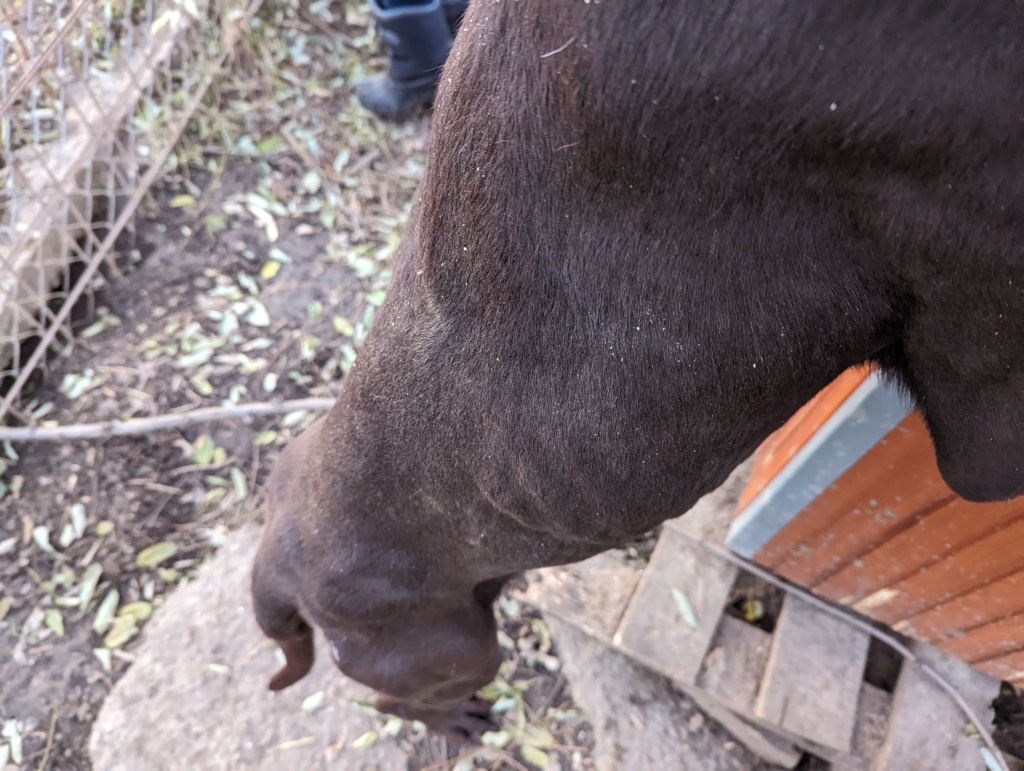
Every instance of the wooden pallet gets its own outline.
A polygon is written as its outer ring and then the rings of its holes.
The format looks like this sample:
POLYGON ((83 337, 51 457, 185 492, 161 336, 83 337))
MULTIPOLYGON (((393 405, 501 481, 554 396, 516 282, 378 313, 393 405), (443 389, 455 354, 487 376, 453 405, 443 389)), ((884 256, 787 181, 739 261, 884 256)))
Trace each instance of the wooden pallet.
MULTIPOLYGON (((957 706, 914 662, 905 661, 892 694, 863 680, 871 640, 866 633, 794 595, 787 594, 771 634, 725 612, 739 572, 734 565, 701 546, 720 510, 731 510, 735 500, 728 490, 704 499, 689 517, 666 525, 647 567, 608 553, 576 565, 536 572, 522 599, 565 620, 667 677, 754 752, 783 767, 793 768, 805 751, 817 755, 841 771, 943 771, 985 771, 980 741, 965 734, 967 721, 957 706)), ((998 691, 998 681, 929 646, 913 645, 914 654, 952 681, 982 717, 991 719, 989 704, 998 691)))

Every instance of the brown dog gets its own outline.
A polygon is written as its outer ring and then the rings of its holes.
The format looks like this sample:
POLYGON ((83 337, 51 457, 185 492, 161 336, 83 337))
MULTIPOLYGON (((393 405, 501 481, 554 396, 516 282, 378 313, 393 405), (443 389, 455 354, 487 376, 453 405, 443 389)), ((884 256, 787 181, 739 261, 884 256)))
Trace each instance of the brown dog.
POLYGON ((902 383, 926 415, 944 477, 957 492, 975 501, 1013 497, 1024 489, 1024 55, 1024 12, 1013 0, 795 3, 474 0, 443 75, 427 172, 387 300, 334 409, 287 448, 269 481, 268 523, 252 580, 259 623, 289 660, 270 687, 283 688, 306 674, 314 657, 310 624, 323 628, 342 672, 383 692, 382 708, 464 737, 485 728, 487 709, 472 695, 493 676, 500 661, 491 604, 507 576, 526 569, 574 561, 618 545, 685 511, 815 393, 850 365, 873 360, 902 383))

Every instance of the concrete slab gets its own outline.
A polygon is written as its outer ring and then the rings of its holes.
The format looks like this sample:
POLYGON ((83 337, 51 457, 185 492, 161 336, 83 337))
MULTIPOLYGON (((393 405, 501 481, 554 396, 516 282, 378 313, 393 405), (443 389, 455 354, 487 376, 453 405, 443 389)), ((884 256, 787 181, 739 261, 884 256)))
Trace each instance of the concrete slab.
POLYGON ((340 675, 334 668, 322 644, 318 649, 321 654, 311 675, 292 688, 274 695, 267 690, 267 681, 278 665, 276 649, 263 638, 252 616, 248 577, 261 530, 249 524, 231 536, 211 563, 194 582, 175 591, 146 627, 141 645, 134 651, 135 663, 110 693, 93 727, 89 745, 95 771, 136 771, 140 769, 226 771, 230 769, 345 769, 349 771, 401 771, 408 767, 407 755, 385 738, 362 750, 351 747, 354 740, 377 727, 376 721, 357 712, 353 702, 370 696, 367 690, 340 675), (316 710, 309 709, 321 694, 322 701, 316 710))
POLYGON ((772 768, 731 737, 718 723, 706 717, 687 695, 676 689, 668 679, 647 669, 557 616, 548 616, 547 620, 560 653, 575 701, 584 710, 595 730, 594 768, 598 771, 661 771, 668 769, 687 771, 755 771, 772 768))
POLYGON ((612 638, 633 595, 643 570, 638 563, 625 561, 620 553, 606 552, 579 563, 533 571, 527 575, 528 587, 517 595, 521 600, 539 609, 546 615, 554 615, 579 627, 589 634, 610 645, 612 638))

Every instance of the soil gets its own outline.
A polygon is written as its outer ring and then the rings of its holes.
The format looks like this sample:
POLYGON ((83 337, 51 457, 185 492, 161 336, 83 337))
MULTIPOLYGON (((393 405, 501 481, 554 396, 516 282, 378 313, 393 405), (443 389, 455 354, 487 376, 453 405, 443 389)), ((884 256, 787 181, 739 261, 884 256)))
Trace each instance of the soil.
MULTIPOLYGON (((17 404, 16 416, 60 425, 166 414, 225 403, 335 395, 387 289, 391 263, 424 163, 431 118, 424 114, 397 126, 381 123, 356 106, 351 85, 362 72, 382 66, 362 2, 308 5, 267 0, 258 25, 236 53, 233 70, 217 80, 211 99, 177 149, 178 170, 164 177, 147 200, 108 284, 86 304, 75 345, 52 358, 17 404)), ((91 723, 106 694, 130 665, 138 630, 164 597, 213 554, 228 532, 259 515, 260 486, 281 447, 316 416, 295 414, 194 426, 177 431, 102 441, 0 446, 0 767, 19 758, 21 768, 85 771, 91 767, 86 749, 91 723)), ((443 742, 404 724, 397 733, 415 769, 532 768, 542 746, 552 769, 592 769, 593 730, 574 705, 549 630, 536 613, 506 597, 497 602, 507 663, 494 696, 503 706, 500 730, 478 755, 458 757, 443 742)), ((645 560, 654 542, 650 537, 630 548, 628 558, 645 560)))
MULTIPOLYGON (((0 597, 10 598, 0 632, 0 723, 9 722, 23 739, 24 768, 90 769, 86 748, 91 723, 108 690, 132 662, 132 642, 105 647, 105 636, 93 628, 103 598, 116 588, 121 606, 140 601, 156 604, 216 549, 227 532, 258 515, 259 488, 277 453, 314 415, 294 415, 187 427, 181 431, 95 442, 20 445, 4 476, 9 492, 0 502, 0 543, 14 541, 0 568, 0 597), (85 609, 62 607, 79 594, 88 563, 102 566, 102 576, 85 609), (173 556, 155 567, 137 562, 144 549, 168 541, 177 547, 173 556), (63 547, 57 542, 77 503, 85 513, 78 537, 63 547), (198 458, 206 435, 219 450, 214 458, 198 458), (110 650, 109 670, 93 651, 110 650), (35 537, 43 527, 48 535, 43 549, 35 537), (52 612, 60 613, 62 629, 54 629, 52 612)), ((274 255, 287 258, 269 278, 267 230, 239 212, 238 200, 267 181, 266 171, 237 163, 218 176, 195 170, 164 180, 137 226, 135 266, 97 300, 93 321, 114 316, 120 321, 53 360, 33 392, 24 394, 19 409, 29 413, 51 403, 42 419, 68 424, 161 414, 234 400, 284 399, 336 394, 346 363, 343 351, 353 349, 367 326, 390 260, 390 249, 367 239, 382 255, 377 269, 361 278, 339 252, 343 246, 305 217, 282 221, 274 255), (197 216, 181 214, 171 205, 182 189, 193 190, 207 212, 228 213, 223 230, 196 229, 197 216), (269 316, 251 325, 251 305, 238 309, 239 331, 222 335, 223 314, 255 297, 269 316), (199 352, 212 341, 217 344, 207 362, 199 352), (85 374, 86 391, 74 393, 85 374), (270 393, 268 374, 277 379, 270 393)), ((574 709, 549 636, 536 613, 504 603, 503 643, 508 647, 506 679, 522 691, 524 708, 536 716, 558 715, 551 730, 565 751, 556 755, 562 768, 587 769, 590 728, 574 709)), ((444 744, 404 727, 400 737, 409 750, 413 768, 436 764, 449 754, 444 744)), ((420 153, 425 149, 429 121, 422 119, 411 129, 420 153)), ((406 207, 409 189, 394 195, 406 207)), ((500 760, 485 767, 516 767, 500 760)))

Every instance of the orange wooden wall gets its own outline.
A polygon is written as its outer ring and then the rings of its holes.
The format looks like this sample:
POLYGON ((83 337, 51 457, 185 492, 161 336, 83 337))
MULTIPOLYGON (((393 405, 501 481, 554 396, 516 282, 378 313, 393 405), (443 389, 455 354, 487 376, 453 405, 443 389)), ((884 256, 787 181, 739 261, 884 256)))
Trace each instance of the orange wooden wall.
MULTIPOLYGON (((919 414, 913 412, 782 529, 754 556, 757 562, 827 598, 849 606, 908 635, 935 644, 995 676, 1024 685, 1024 497, 1003 503, 971 504, 957 497, 940 478, 929 435, 919 414)), ((864 369, 847 372, 764 443, 756 458, 755 469, 740 502, 740 510, 775 476, 866 376, 864 369)))

